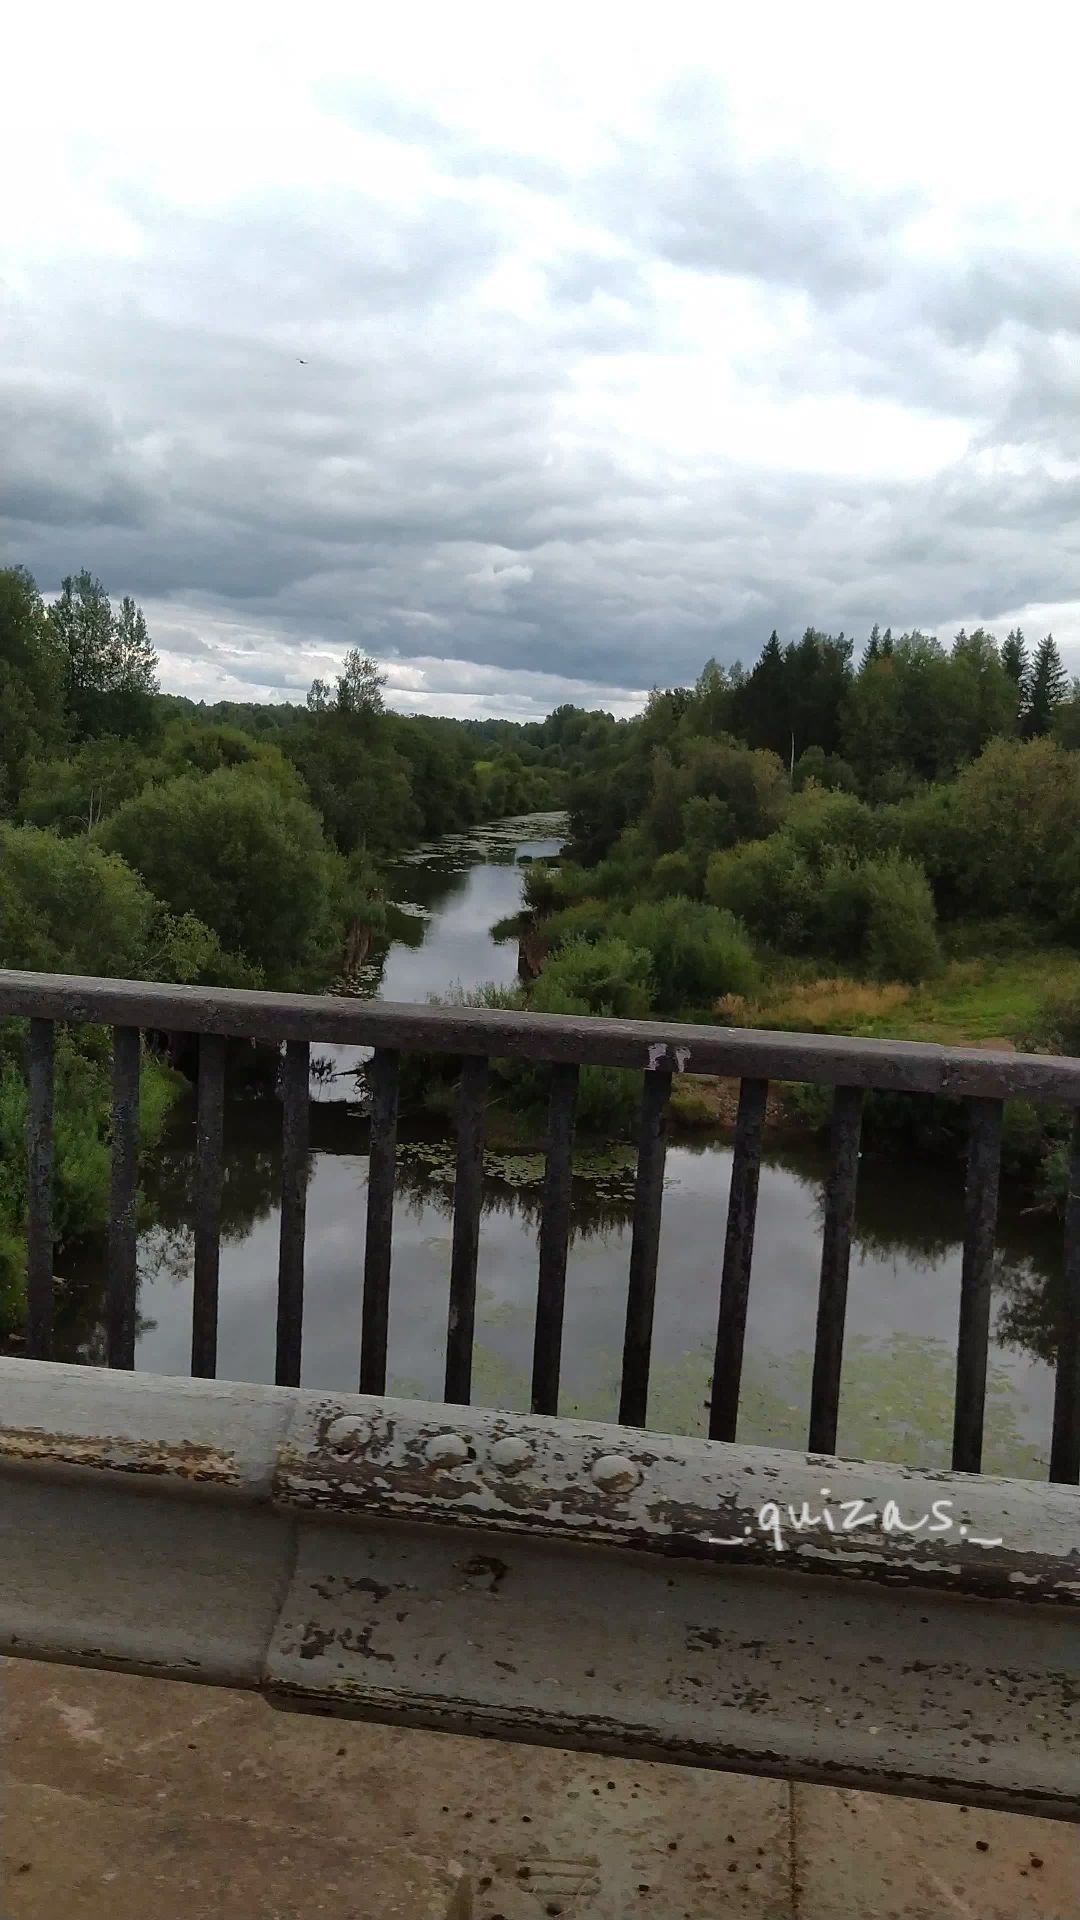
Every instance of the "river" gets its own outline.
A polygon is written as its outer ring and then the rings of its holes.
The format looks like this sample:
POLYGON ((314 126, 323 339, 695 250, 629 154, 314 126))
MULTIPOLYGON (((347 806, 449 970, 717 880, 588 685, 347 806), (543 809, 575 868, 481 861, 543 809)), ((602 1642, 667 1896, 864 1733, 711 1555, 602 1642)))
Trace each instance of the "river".
MULTIPOLYGON (((961 1262, 961 1172, 865 1156, 861 1165, 838 1439, 839 1451, 932 1466, 947 1465, 961 1262)), ((509 986, 516 975, 516 943, 495 943, 489 929, 521 905, 522 859, 558 850, 559 816, 535 816, 416 848, 390 875, 392 942, 370 967, 367 988, 387 999, 417 1001, 491 980, 509 986)), ((816 1308, 824 1160, 819 1148, 768 1151, 762 1168, 739 1432, 739 1440, 804 1447, 816 1308)), ((348 1391, 356 1388, 367 1167, 365 1126, 352 1075, 362 1051, 313 1049, 326 1063, 313 1077, 303 1362, 304 1385, 348 1391)), ((727 1143, 674 1132, 667 1159, 649 1420, 655 1429, 695 1433, 704 1427, 731 1161, 727 1143)), ((1059 1231, 1006 1199, 999 1223, 985 1469, 1045 1478, 1052 1404, 1051 1303, 1060 1275, 1059 1231)), ((273 1378, 280 1111, 272 1095, 231 1088, 226 1120, 218 1366, 221 1376, 261 1382, 273 1378)), ((408 1396, 441 1397, 453 1196, 443 1135, 403 1125, 394 1229, 388 1389, 408 1396)), ((561 1412, 614 1419, 629 1254, 632 1156, 615 1154, 576 1188, 568 1274, 561 1412)), ((537 1259, 539 1156, 499 1153, 487 1172, 479 1258, 473 1398, 488 1405, 527 1408, 537 1259)), ((148 1224, 141 1236, 137 1367, 171 1375, 189 1371, 195 1110, 185 1098, 144 1172, 148 1224)), ((72 1358, 101 1358, 100 1314, 83 1310, 67 1317, 66 1350, 72 1358)), ((101 1301, 101 1253, 82 1259, 71 1294, 101 1301)))

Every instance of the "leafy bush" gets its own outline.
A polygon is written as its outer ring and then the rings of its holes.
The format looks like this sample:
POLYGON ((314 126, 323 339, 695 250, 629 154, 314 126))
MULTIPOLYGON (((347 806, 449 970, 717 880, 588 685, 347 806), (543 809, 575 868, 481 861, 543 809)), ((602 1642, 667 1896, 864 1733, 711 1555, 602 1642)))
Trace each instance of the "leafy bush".
POLYGON ((745 844, 713 856, 708 865, 705 881, 706 899, 719 908, 726 908, 756 936, 789 953, 812 951, 818 941, 819 915, 819 887, 809 863, 786 833, 780 832, 766 840, 745 844))
POLYGON ((659 856, 651 873, 650 891, 654 896, 661 898, 672 895, 693 896, 699 894, 704 865, 704 857, 700 860, 693 859, 689 853, 676 851, 659 856))
POLYGON ((1074 976, 1061 982, 1043 996, 1031 1029, 1023 1038, 1024 1047, 1075 1057, 1080 1056, 1080 970, 1074 976))
POLYGON ((758 970, 746 932, 731 912, 697 901, 676 897, 657 902, 641 902, 614 922, 621 937, 635 949, 643 950, 649 958, 657 1008, 663 1011, 705 1010, 726 993, 746 994, 757 984, 758 970))
POLYGON ((865 858, 877 852, 881 843, 880 816, 862 801, 849 794, 811 788, 793 799, 785 824, 785 832, 797 850, 812 866, 821 869, 837 856, 853 859, 865 858))
POLYGON ((100 829, 102 842, 121 854, 143 877, 152 891, 177 915, 192 913, 216 934, 223 947, 265 971, 269 984, 288 984, 324 958, 328 943, 340 930, 333 923, 334 863, 313 808, 244 769, 220 769, 205 777, 183 776, 146 790, 123 807, 100 829))
POLYGON ((581 939, 596 941, 603 938, 611 920, 611 908, 599 899, 585 899, 554 914, 543 922, 543 932, 553 953, 574 940, 581 939))
POLYGON ((155 902, 144 884, 124 861, 84 836, 64 840, 43 829, 0 827, 0 964, 9 968, 131 977, 139 975, 155 914, 155 902))
POLYGON ((531 1006, 541 1012, 596 1015, 631 1018, 644 1017, 650 1009, 652 983, 649 952, 616 937, 598 941, 572 940, 550 959, 530 991, 531 1006))
POLYGON ((933 896, 924 871, 917 863, 894 853, 877 860, 864 861, 859 870, 866 901, 866 923, 862 959, 868 971, 880 978, 917 982, 939 971, 943 960, 937 935, 933 896))

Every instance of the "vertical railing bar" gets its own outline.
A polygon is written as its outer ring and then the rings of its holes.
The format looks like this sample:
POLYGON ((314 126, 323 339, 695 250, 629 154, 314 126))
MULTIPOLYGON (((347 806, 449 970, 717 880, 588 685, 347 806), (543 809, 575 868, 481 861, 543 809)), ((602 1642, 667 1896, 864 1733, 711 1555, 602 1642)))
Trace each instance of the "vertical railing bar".
POLYGON ((741 1082, 733 1155, 710 1406, 709 1436, 713 1439, 734 1442, 736 1435, 748 1299, 755 1230, 763 1131, 768 1094, 768 1081, 749 1077, 741 1082))
POLYGON ((192 1377, 214 1378, 217 1365, 221 1205, 223 1174, 225 1039, 219 1035, 206 1033, 199 1037, 197 1075, 196 1175, 191 1363, 192 1377))
POLYGON ((399 1054, 395 1050, 376 1048, 365 1072, 370 1094, 370 1124, 366 1234, 364 1259, 359 1390, 364 1393, 383 1394, 386 1386, 390 1282, 399 1087, 399 1054))
POLYGON ((33 1359, 48 1360, 52 1352, 54 1297, 52 1213, 55 1050, 55 1026, 50 1019, 32 1018, 29 1024, 29 1054, 28 1061, 29 1107, 27 1142, 28 1166, 27 1292, 27 1354, 33 1359))
POLYGON ((1068 1171, 1068 1190, 1065 1219, 1063 1289, 1057 1329, 1057 1355, 1049 1481, 1075 1485, 1080 1484, 1080 1110, 1074 1115, 1068 1171))
POLYGON ((299 1386, 301 1375, 304 1286, 304 1262, 308 1168, 310 1067, 308 1042, 291 1040, 286 1045, 282 1074, 282 1134, 281 1201, 275 1369, 275 1384, 299 1386))
POLYGON ((1002 1101, 979 1097, 967 1101, 969 1123, 964 1230, 957 1356, 952 1465, 957 1472, 979 1472, 981 1467, 1002 1124, 1002 1101))
POLYGON ((573 1063, 553 1065, 549 1096, 545 1175, 539 1241, 539 1268, 531 1395, 532 1412, 553 1415, 558 1412, 558 1401, 573 1178, 573 1153, 579 1068, 573 1063))
POLYGON ((666 1148, 666 1125, 673 1074, 665 1070, 648 1070, 643 1076, 631 1251, 620 1394, 619 1423, 631 1426, 644 1426, 646 1420, 658 1252, 659 1248, 666 1148))
POLYGON ((826 1183, 821 1268, 810 1408, 809 1449, 815 1452, 834 1452, 836 1444, 852 1230, 854 1221, 860 1140, 864 1095, 860 1088, 837 1086, 834 1095, 830 1134, 830 1169, 826 1183))
POLYGON ((457 1128, 458 1135, 444 1397, 449 1404, 470 1404, 478 1247, 482 1200, 484 1112, 489 1063, 483 1056, 469 1056, 464 1059, 459 1082, 457 1128))
POLYGON ((140 1031, 136 1027, 118 1026, 113 1029, 112 1094, 112 1161, 106 1329, 107 1364, 110 1368, 129 1369, 134 1367, 136 1318, 137 1262, 137 1204, 140 1062, 140 1031))

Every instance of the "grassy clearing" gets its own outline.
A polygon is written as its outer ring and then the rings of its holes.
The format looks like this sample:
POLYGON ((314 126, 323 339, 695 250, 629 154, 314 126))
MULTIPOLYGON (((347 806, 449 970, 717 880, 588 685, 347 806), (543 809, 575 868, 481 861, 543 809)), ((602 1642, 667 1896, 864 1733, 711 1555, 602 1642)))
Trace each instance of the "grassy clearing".
POLYGON ((998 958, 953 960, 935 979, 911 988, 897 983, 877 984, 839 977, 776 984, 753 1000, 725 999, 716 1010, 733 1024, 794 1031, 812 1031, 904 1040, 927 1040, 946 1044, 1015 1047, 1024 1043, 1038 1023, 1040 1009, 1047 994, 1080 977, 1080 962, 1072 950, 1049 948, 998 958))

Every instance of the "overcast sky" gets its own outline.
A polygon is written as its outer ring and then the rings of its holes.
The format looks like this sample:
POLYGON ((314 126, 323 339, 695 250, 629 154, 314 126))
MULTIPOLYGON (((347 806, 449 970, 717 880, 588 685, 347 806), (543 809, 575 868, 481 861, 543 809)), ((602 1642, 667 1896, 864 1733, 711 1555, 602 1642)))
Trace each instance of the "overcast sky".
POLYGON ((82 565, 146 605, 166 688, 210 698, 299 698, 356 643, 387 664, 392 704, 407 709, 533 717, 565 698, 630 712, 649 685, 693 678, 707 657, 752 659, 774 625, 786 639, 809 623, 864 636, 874 621, 950 633, 962 623, 1056 631, 1069 668, 1080 669, 1080 171, 1074 31, 1067 6, 770 7, 564 4, 148 7, 22 7, 5 25, 5 104, 0 136, 0 548, 49 590, 82 565))

